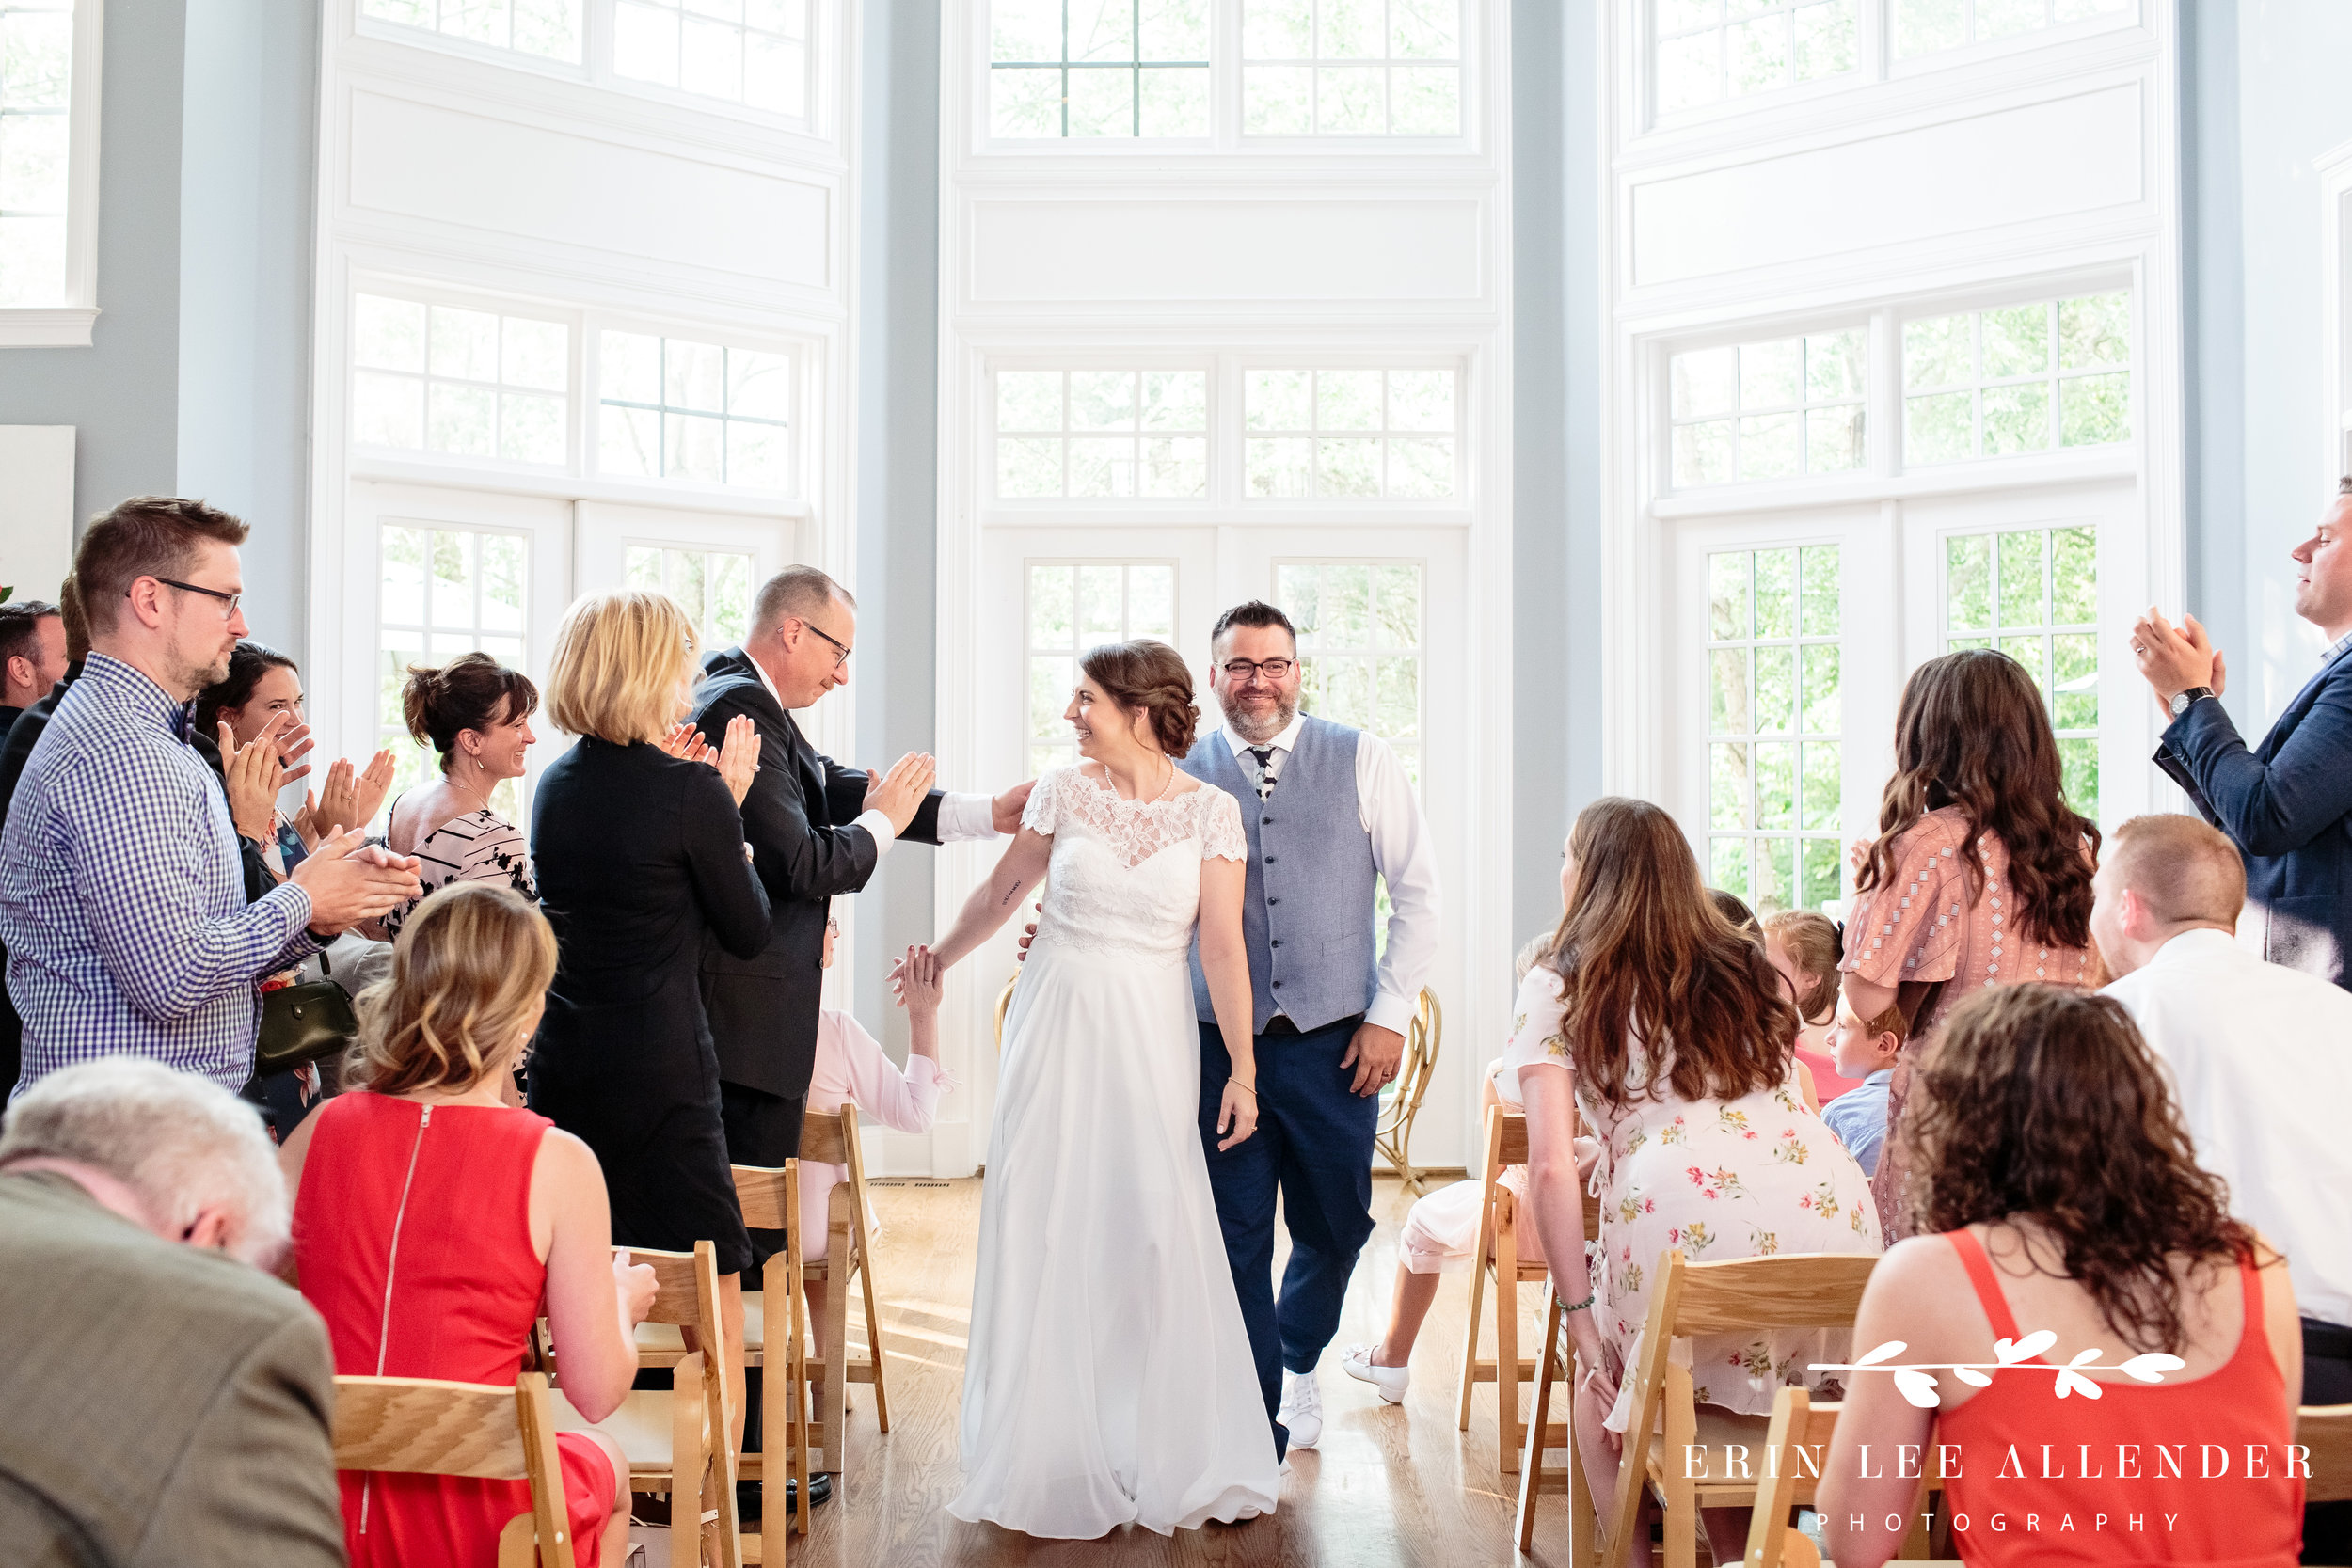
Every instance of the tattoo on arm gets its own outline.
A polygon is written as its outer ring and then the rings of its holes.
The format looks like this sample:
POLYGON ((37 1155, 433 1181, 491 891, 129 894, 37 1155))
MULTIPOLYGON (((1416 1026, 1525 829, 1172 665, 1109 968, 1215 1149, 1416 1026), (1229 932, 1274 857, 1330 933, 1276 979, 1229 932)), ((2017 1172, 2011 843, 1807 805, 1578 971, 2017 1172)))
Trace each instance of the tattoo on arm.
POLYGON ((1017 879, 1009 886, 1000 901, 1000 906, 1009 906, 1018 901, 1025 883, 1017 879))

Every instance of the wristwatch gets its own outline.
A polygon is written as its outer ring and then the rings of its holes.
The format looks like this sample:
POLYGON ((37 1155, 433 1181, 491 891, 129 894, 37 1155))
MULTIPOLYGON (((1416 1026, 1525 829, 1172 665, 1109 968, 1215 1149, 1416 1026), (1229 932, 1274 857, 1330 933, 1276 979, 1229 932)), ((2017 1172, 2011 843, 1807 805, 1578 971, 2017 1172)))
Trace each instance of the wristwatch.
POLYGON ((2190 705, 2201 698, 2215 697, 2216 693, 2210 686, 2197 686, 2185 689, 2167 699, 2167 705, 2172 716, 2176 719, 2182 716, 2190 705))

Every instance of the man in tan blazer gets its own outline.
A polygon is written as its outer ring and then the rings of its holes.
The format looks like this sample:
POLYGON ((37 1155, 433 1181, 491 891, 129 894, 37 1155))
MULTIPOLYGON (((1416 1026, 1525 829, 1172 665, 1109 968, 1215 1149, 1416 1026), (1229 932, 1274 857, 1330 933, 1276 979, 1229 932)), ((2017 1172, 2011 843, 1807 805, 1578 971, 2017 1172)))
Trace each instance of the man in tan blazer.
POLYGON ((264 1272, 282 1255, 289 1230, 286 1190, 255 1111, 212 1083, 142 1060, 118 1056, 55 1073, 16 1100, 0 1127, 0 1555, 11 1565, 235 1565, 239 1568, 322 1568, 346 1560, 331 1444, 332 1359, 324 1324, 299 1295, 264 1272))

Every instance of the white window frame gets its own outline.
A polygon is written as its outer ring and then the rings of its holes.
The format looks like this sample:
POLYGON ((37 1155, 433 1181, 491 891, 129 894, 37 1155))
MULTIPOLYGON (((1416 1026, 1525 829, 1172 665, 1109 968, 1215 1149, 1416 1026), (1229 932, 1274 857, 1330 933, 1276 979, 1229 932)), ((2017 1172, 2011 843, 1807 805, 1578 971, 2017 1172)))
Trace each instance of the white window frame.
MULTIPOLYGON (((1661 107, 1657 71, 1656 0, 1616 0, 1626 39, 1635 43, 1638 65, 1625 78, 1624 87, 1634 117, 1633 135, 1672 135, 1764 112, 1801 112, 1820 100, 1871 92, 1891 83, 2011 56, 2035 50, 2074 44, 2146 25, 2145 8, 2156 0, 2129 0, 2121 11, 1906 58, 1894 55, 1893 8, 1898 0, 1860 0, 1856 39, 1856 71, 1669 111, 1661 107)), ((1884 113, 1883 103, 1868 112, 1884 113)))
POLYGON ((68 114, 67 235, 63 299, 56 306, 0 308, 0 347, 89 347, 99 309, 97 294, 97 247, 100 197, 100 150, 103 32, 103 0, 74 0, 72 47, 68 114))
POLYGON ((812 460, 811 427, 815 423, 813 346, 803 339, 613 312, 591 311, 583 338, 579 387, 586 419, 577 467, 581 475, 597 483, 671 498, 672 505, 698 505, 702 499, 740 498, 756 499, 766 510, 804 506, 812 460), (785 421, 790 476, 786 486, 775 488, 663 476, 605 474, 597 465, 604 403, 601 370, 602 335, 609 330, 780 356, 790 363, 791 405, 785 421))
MULTIPOLYGON (((992 359, 985 373, 985 431, 989 458, 985 489, 992 507, 1059 509, 1084 505, 1125 509, 1139 507, 1198 507, 1215 500, 1220 440, 1221 388, 1216 361, 1197 356, 1180 360, 1141 351, 1123 363, 1097 352, 1049 362, 1036 355, 992 359), (1063 428, 1058 432, 1003 431, 998 423, 1001 412, 998 378, 1004 372, 1115 372, 1139 375, 1152 372, 1197 372, 1204 377, 1204 424, 1201 430, 1167 433, 1175 437, 1200 436, 1204 442, 1204 484, 1196 496, 1161 496, 1142 493, 1139 476, 1135 495, 1076 496, 1067 493, 1070 441, 1079 438, 1119 438, 1122 432, 1080 432, 1071 426, 1068 384, 1064 384, 1063 428), (1007 438, 1057 438, 1064 447, 1065 493, 1057 496, 1006 496, 1001 493, 1001 461, 998 443, 1007 438)), ((1140 415, 1133 436, 1140 460, 1141 446, 1154 435, 1141 427, 1140 415)))
POLYGON ((974 3, 964 35, 965 144, 977 153, 1020 159, 1212 155, 1253 158, 1348 155, 1408 158, 1458 157, 1481 151, 1487 139, 1489 52, 1485 8, 1497 0, 1462 0, 1456 67, 1461 73, 1459 131, 1454 135, 1408 134, 1343 135, 1244 133, 1242 13, 1235 0, 1218 0, 1211 6, 1209 135, 1200 137, 1010 137, 995 135, 991 109, 991 19, 986 3, 974 3))
MULTIPOLYGON (((426 466, 453 474, 468 471, 493 474, 566 475, 580 470, 582 458, 579 392, 581 383, 583 313, 578 309, 448 286, 385 278, 356 278, 346 299, 342 316, 345 407, 353 408, 357 375, 378 367, 363 367, 357 362, 357 298, 362 294, 436 307, 457 309, 563 325, 568 332, 564 460, 555 465, 531 463, 524 460, 444 452, 425 447, 412 449, 360 443, 350 436, 348 420, 342 434, 343 445, 362 463, 386 461, 426 466)), ((424 372, 389 372, 417 375, 428 386, 428 423, 430 369, 424 372)))
POLYGON ((613 0, 584 0, 580 61, 569 62, 526 51, 487 44, 365 14, 364 0, 350 0, 351 33, 358 38, 431 52, 556 79, 638 99, 669 108, 819 136, 830 136, 838 107, 833 86, 844 24, 840 21, 843 0, 808 0, 808 31, 805 40, 806 114, 797 117, 759 108, 739 100, 698 94, 618 73, 613 68, 613 0))

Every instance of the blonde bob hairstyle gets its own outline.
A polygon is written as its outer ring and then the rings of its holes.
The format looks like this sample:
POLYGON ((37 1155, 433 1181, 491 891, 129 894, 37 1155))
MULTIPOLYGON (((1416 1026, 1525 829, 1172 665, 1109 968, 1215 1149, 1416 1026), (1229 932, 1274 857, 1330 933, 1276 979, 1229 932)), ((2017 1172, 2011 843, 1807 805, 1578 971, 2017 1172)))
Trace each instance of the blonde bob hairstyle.
POLYGON ((430 895, 403 927, 394 945, 391 974, 358 998, 362 1029, 345 1079, 353 1085, 389 1095, 427 1090, 464 1093, 495 1069, 525 1029, 534 1026, 557 964, 557 943, 550 927, 539 911, 502 884, 458 881, 430 895))
POLYGON ((677 603, 660 592, 625 590, 585 594, 568 607, 557 629, 548 679, 547 710, 553 724, 567 733, 621 745, 661 740, 679 716, 680 702, 698 667, 698 641, 691 623, 677 603))

